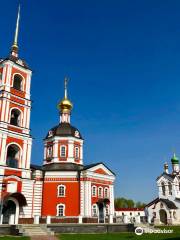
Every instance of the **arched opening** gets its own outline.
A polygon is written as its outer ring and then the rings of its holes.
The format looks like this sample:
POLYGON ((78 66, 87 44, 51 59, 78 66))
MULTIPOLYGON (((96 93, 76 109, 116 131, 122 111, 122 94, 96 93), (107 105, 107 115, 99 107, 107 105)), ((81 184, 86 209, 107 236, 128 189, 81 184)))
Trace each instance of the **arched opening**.
POLYGON ((11 125, 20 126, 20 122, 21 112, 17 109, 12 109, 11 113, 10 122, 11 125))
POLYGON ((159 212, 160 218, 161 223, 166 224, 167 224, 167 214, 165 210, 163 209, 162 208, 159 212))
POLYGON ((170 181, 168 184, 168 187, 169 195, 172 195, 172 185, 170 181))
POLYGON ((99 203, 98 206, 99 210, 98 208, 99 212, 99 223, 104 223, 104 203, 99 203))
POLYGON ((11 224, 15 224, 16 207, 16 205, 14 201, 10 200, 4 204, 2 212, 3 216, 3 224, 9 224, 11 220, 11 224))
POLYGON ((162 185, 162 193, 165 197, 166 192, 165 189, 165 185, 163 181, 161 187, 162 185))
POLYGON ((21 92, 22 88, 22 78, 19 74, 15 74, 14 76, 13 83, 13 88, 17 89, 15 90, 20 90, 21 92))
POLYGON ((9 146, 8 145, 7 154, 6 162, 7 166, 8 166, 12 168, 16 168, 18 167, 18 163, 20 156, 20 150, 18 146, 14 144, 13 144, 9 146))

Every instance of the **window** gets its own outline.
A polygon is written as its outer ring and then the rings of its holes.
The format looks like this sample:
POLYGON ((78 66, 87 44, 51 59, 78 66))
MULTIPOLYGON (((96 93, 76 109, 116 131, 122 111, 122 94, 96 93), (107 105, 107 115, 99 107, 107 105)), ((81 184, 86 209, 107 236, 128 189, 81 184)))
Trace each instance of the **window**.
POLYGON ((48 146, 47 149, 47 157, 52 157, 53 150, 52 146, 48 146))
POLYGON ((13 144, 9 146, 8 145, 7 153, 6 162, 7 166, 11 167, 12 168, 18 168, 18 163, 20 156, 20 150, 18 146, 14 144, 13 144))
POLYGON ((20 126, 20 122, 21 112, 17 109, 13 109, 11 110, 10 123, 11 125, 20 126))
POLYGON ((108 194, 109 196, 108 192, 108 188, 105 188, 104 191, 104 197, 107 198, 109 197, 108 194))
POLYGON ((98 195, 99 197, 103 197, 103 189, 104 188, 100 187, 98 189, 98 195))
POLYGON ((165 185, 163 181, 161 185, 162 187, 162 193, 165 197, 165 185))
POLYGON ((60 151, 60 156, 62 157, 66 157, 66 146, 61 146, 60 151))
POLYGON ((109 205, 106 205, 105 212, 107 217, 109 214, 109 205))
POLYGON ((172 195, 172 186, 170 182, 169 181, 168 186, 169 195, 172 195))
POLYGON ((65 216, 65 205, 63 204, 58 204, 57 207, 57 216, 65 216))
POLYGON ((92 206, 92 215, 93 217, 97 216, 97 206, 98 205, 94 204, 92 206))
POLYGON ((63 185, 59 185, 58 188, 58 196, 60 197, 64 197, 65 195, 65 186, 63 185))
POLYGON ((79 157, 79 147, 75 147, 75 158, 78 159, 79 157))
POLYGON ((22 88, 22 78, 19 74, 15 74, 14 76, 13 83, 13 88, 17 89, 15 90, 20 90, 21 92, 22 88))
POLYGON ((96 196, 97 194, 97 188, 98 187, 94 186, 92 188, 92 196, 96 196))

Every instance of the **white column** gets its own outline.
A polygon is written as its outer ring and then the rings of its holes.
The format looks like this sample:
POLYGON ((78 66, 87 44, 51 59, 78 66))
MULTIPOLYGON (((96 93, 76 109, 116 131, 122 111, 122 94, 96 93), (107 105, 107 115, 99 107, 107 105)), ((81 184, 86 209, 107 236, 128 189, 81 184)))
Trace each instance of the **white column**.
POLYGON ((110 203, 110 215, 114 215, 114 185, 110 185, 109 188, 110 203))
POLYGON ((86 217, 90 217, 91 215, 91 182, 89 181, 85 181, 84 184, 85 184, 84 199, 84 212, 86 217))
POLYGON ((2 143, 1 147, 2 145, 1 150, 1 156, 0 161, 2 165, 5 165, 6 163, 6 143, 7 135, 4 135, 3 133, 2 138, 2 143))

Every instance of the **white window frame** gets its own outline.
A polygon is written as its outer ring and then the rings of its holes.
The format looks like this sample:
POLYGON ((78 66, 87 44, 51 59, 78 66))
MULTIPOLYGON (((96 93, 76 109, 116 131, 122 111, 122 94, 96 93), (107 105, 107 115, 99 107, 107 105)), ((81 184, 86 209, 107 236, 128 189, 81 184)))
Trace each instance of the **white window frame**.
POLYGON ((92 197, 96 197, 97 195, 97 186, 93 185, 92 188, 92 197), (95 188, 95 193, 94 191, 95 188))
POLYGON ((67 150, 65 145, 61 145, 60 148, 60 157, 65 158, 66 156, 66 150, 67 150), (64 148, 65 149, 64 154, 63 156, 62 153, 62 148, 64 148))
POLYGON ((105 187, 104 190, 104 198, 109 198, 109 191, 108 187, 105 187), (107 189, 107 193, 106 195, 106 191, 107 189))
POLYGON ((93 204, 92 207, 92 217, 97 217, 98 215, 98 209, 97 204, 93 204), (94 210, 95 210, 95 211, 94 212, 94 210))
POLYGON ((52 157, 53 153, 53 146, 47 146, 47 157, 52 157))
POLYGON ((60 217, 64 217, 65 215, 65 204, 60 203, 60 205, 59 203, 56 207, 56 216, 60 217), (63 207, 63 215, 59 215, 59 207, 63 207))
POLYGON ((57 196, 60 197, 65 197, 66 193, 66 186, 61 184, 62 185, 58 185, 57 190, 57 196), (61 196, 60 192, 61 194, 60 189, 62 186, 64 190, 63 189, 64 194, 62 195, 61 196))
POLYGON ((75 149, 75 159, 79 159, 79 156, 80 152, 79 147, 76 146, 75 149))
POLYGON ((103 187, 98 187, 98 197, 104 198, 103 197, 103 187), (100 193, 100 188, 101 190, 101 196, 100 193))

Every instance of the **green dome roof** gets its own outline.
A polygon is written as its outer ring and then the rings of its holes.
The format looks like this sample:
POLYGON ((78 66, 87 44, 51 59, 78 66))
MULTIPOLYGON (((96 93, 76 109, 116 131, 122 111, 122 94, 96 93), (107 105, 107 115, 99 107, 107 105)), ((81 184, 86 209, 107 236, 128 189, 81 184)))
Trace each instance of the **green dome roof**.
POLYGON ((171 160, 172 164, 179 164, 179 159, 180 158, 176 157, 175 152, 171 160))

